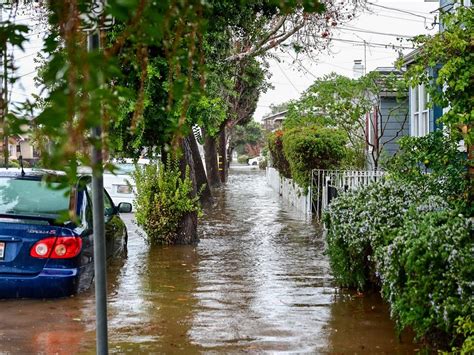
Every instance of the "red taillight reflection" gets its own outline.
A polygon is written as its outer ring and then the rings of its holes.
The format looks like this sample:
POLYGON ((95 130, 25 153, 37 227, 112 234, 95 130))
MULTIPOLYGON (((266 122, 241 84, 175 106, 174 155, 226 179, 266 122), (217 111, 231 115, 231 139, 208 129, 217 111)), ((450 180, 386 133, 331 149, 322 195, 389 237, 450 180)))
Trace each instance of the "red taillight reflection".
POLYGON ((80 253, 82 246, 82 239, 78 237, 70 236, 64 237, 51 237, 45 238, 39 241, 34 244, 30 251, 30 256, 37 258, 44 258, 61 259, 72 258, 76 256, 80 253))

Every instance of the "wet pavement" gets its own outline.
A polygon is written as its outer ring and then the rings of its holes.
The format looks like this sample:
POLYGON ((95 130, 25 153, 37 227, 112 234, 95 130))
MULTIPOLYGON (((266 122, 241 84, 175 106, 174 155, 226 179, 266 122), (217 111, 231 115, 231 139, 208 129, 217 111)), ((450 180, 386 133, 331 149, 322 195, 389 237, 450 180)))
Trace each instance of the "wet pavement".
MULTIPOLYGON (((118 353, 184 353, 289 353, 374 354, 413 353, 416 348, 405 334, 399 342, 386 306, 377 295, 356 295, 338 290, 332 279, 323 241, 317 228, 284 204, 266 184, 264 172, 243 167, 232 169, 227 187, 216 193, 216 204, 200 222, 200 243, 196 246, 161 247, 149 248, 137 232, 132 215, 123 216, 129 228, 129 249, 127 259, 111 266, 109 272, 109 325, 110 351, 118 353)), ((0 353, 26 354, 31 353, 54 354, 95 353, 94 294, 92 289, 78 296, 60 300, 0 300, 0 353)))

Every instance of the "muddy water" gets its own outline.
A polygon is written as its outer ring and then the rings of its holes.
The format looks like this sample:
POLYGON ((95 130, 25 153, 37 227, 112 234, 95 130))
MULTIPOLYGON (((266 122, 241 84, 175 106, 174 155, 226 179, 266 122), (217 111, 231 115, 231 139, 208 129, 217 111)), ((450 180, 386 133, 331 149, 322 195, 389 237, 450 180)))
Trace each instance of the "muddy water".
MULTIPOLYGON (((400 342, 396 336, 386 307, 376 295, 353 295, 339 291, 333 283, 322 239, 313 225, 293 212, 266 186, 264 174, 258 171, 240 168, 232 170, 227 188, 216 195, 216 205, 205 215, 200 228, 201 241, 197 247, 167 247, 150 249, 139 236, 130 215, 125 218, 129 227, 129 251, 127 259, 112 266, 109 271, 109 328, 111 352, 122 353, 270 353, 279 352, 302 353, 412 353, 415 348, 406 335, 400 342)), ((22 300, 0 301, 0 353, 94 353, 94 293, 90 291, 73 298, 47 301, 22 300)))

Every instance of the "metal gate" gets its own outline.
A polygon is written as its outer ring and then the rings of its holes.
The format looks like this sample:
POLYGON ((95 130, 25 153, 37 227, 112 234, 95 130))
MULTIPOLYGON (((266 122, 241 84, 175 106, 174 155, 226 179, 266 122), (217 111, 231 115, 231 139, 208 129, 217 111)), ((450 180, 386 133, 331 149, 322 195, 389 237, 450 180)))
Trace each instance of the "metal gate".
POLYGON ((312 190, 313 194, 312 199, 312 207, 315 214, 316 218, 321 219, 323 211, 325 210, 333 198, 337 197, 337 195, 346 191, 358 189, 359 187, 367 185, 381 178, 385 173, 382 171, 366 171, 344 170, 326 170, 316 169, 312 171, 312 190))

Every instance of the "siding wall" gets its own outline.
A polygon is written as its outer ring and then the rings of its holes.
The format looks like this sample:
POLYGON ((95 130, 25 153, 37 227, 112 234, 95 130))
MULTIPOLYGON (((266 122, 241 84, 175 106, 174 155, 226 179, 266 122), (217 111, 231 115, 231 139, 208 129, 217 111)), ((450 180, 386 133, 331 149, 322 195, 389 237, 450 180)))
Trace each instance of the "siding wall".
POLYGON ((382 116, 381 121, 381 127, 379 127, 379 136, 381 133, 382 128, 386 125, 384 134, 380 139, 380 144, 384 146, 384 150, 386 154, 391 155, 395 154, 399 150, 398 140, 400 137, 409 135, 409 127, 408 104, 408 98, 401 102, 397 102, 396 98, 388 97, 383 97, 381 104, 381 111, 382 116), (398 134, 398 138, 386 144, 384 143, 394 138, 398 134))

